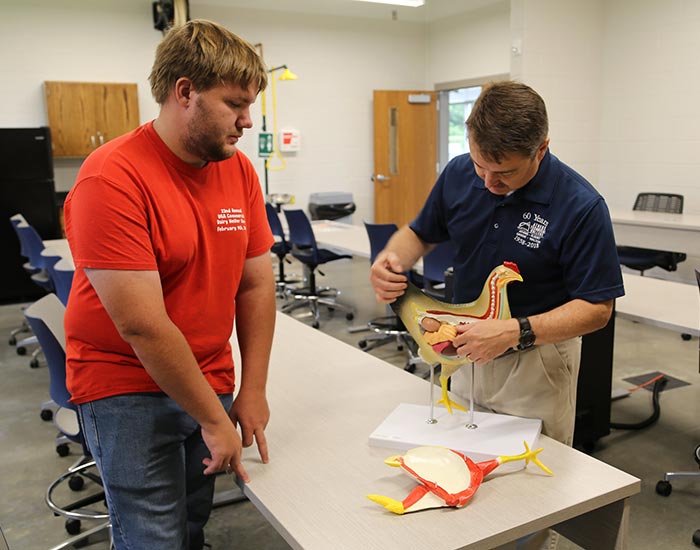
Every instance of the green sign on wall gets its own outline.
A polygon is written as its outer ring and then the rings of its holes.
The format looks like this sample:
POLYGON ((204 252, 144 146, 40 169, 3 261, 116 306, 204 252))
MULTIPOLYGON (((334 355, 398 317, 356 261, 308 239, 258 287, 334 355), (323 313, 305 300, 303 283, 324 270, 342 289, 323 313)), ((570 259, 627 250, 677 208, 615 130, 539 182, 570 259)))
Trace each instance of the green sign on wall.
POLYGON ((259 132, 258 153, 259 157, 266 158, 272 154, 273 150, 273 133, 259 132))

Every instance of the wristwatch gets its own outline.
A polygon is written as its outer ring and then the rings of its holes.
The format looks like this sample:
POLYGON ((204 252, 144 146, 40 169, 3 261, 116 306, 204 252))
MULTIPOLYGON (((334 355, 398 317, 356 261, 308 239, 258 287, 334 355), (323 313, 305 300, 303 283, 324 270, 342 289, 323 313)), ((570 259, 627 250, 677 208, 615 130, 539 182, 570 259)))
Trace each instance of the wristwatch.
POLYGON ((524 350, 529 348, 533 346, 536 339, 536 335, 532 329, 529 321, 527 317, 517 318, 520 328, 519 345, 516 347, 520 350, 524 350))

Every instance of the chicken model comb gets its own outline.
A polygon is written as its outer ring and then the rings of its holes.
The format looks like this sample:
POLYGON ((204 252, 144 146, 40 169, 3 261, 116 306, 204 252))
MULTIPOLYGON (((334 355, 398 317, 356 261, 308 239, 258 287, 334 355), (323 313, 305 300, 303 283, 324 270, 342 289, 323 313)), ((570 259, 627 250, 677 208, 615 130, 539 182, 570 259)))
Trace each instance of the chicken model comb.
POLYGON ((452 342, 456 336, 457 332, 455 327, 461 324, 476 322, 487 319, 509 319, 511 316, 506 287, 512 281, 523 281, 516 264, 512 262, 505 262, 493 269, 486 279, 480 296, 471 303, 453 304, 444 302, 427 295, 417 287, 409 282, 404 294, 391 304, 393 310, 404 324, 418 346, 421 358, 430 365, 441 364, 440 379, 442 390, 442 400, 450 412, 452 406, 464 410, 464 408, 453 402, 447 397, 447 380, 458 368, 471 361, 468 357, 459 356, 452 342))
POLYGON ((402 502, 386 496, 375 494, 366 495, 369 499, 383 506, 388 510, 396 514, 402 514, 430 508, 445 507, 462 507, 473 497, 485 477, 500 465, 512 461, 525 460, 526 464, 532 461, 548 474, 554 474, 536 457, 543 449, 531 450, 525 441, 525 453, 513 456, 501 456, 487 461, 476 463, 463 453, 443 447, 431 446, 418 447, 408 451, 403 455, 395 455, 384 460, 387 465, 400 468, 416 480, 418 484, 402 502))

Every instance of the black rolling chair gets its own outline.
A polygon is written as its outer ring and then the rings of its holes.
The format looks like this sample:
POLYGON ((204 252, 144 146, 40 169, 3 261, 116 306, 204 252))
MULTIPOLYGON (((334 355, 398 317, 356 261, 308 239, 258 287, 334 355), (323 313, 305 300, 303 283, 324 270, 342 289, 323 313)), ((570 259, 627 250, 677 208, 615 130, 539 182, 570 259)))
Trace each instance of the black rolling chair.
POLYGON ((451 297, 447 293, 445 272, 453 266, 455 253, 453 244, 449 241, 441 242, 423 258, 423 291, 427 294, 435 298, 445 301, 451 301, 451 297))
POLYGON ((293 289, 292 294, 294 301, 282 307, 282 311, 287 313, 305 306, 309 307, 313 316, 312 326, 318 329, 320 325, 320 319, 319 305, 324 305, 331 311, 337 309, 346 312, 346 319, 350 320, 354 319, 354 308, 336 301, 339 291, 333 288, 316 286, 316 272, 325 275, 317 268, 321 265, 337 260, 353 258, 350 254, 338 254, 330 250, 318 247, 309 219, 302 209, 284 210, 288 225, 289 233, 289 241, 292 246, 291 254, 308 269, 308 286, 302 289, 293 289))
MULTIPOLYGON (((677 264, 686 259, 686 254, 677 252, 657 250, 626 246, 618 246, 617 250, 621 265, 639 271, 642 276, 645 271, 654 267, 659 267, 668 271, 677 271, 677 264)), ((679 214, 683 212, 683 196, 676 194, 654 193, 639 193, 632 210, 670 213, 679 214)))
MULTIPOLYGON (((413 372, 417 363, 423 362, 417 354, 417 346, 400 318, 394 314, 373 318, 366 324, 374 334, 363 339, 358 342, 359 347, 365 351, 369 351, 384 345, 394 343, 399 351, 406 350, 408 354, 405 370, 413 372)), ((377 254, 383 250, 390 238, 399 228, 394 224, 375 224, 364 222, 370 244, 370 266, 374 261, 377 254)))
MULTIPOLYGON (((666 472, 663 479, 657 482, 656 489, 657 493, 663 496, 668 496, 671 494, 672 490, 671 480, 677 478, 695 477, 700 476, 700 470, 696 471, 690 472, 666 472)), ((697 529, 693 534, 692 539, 693 543, 700 548, 700 529, 697 529)), ((694 453, 694 458, 700 468, 700 444, 696 446, 694 453)), ((699 290, 700 290, 700 272, 696 268, 695 271, 696 277, 699 290)), ((700 352, 700 342, 699 344, 699 354, 700 352)))
POLYGON ((68 533, 74 536, 52 550, 73 547, 77 544, 85 544, 92 535, 111 529, 108 511, 94 510, 93 505, 103 502, 105 498, 100 476, 85 444, 75 407, 70 401, 70 394, 66 386, 65 355, 65 337, 63 329, 64 306, 54 294, 48 294, 24 310, 25 317, 36 335, 43 350, 49 367, 49 392, 52 399, 59 407, 52 417, 61 434, 57 441, 56 449, 59 455, 64 456, 69 452, 66 439, 80 444, 82 448, 82 457, 63 474, 49 485, 45 498, 47 504, 54 514, 66 518, 65 528, 68 533), (75 501, 59 505, 55 493, 59 495, 65 492, 56 490, 66 482, 72 491, 83 490, 86 479, 94 482, 97 491, 75 501), (101 524, 81 533, 81 520, 100 520, 101 524))

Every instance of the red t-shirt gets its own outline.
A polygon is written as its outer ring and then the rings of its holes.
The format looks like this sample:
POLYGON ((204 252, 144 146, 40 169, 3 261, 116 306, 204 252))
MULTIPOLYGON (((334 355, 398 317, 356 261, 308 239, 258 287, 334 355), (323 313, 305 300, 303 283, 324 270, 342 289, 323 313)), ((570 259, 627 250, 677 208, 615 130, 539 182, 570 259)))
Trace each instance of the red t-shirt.
POLYGON ((75 403, 82 403, 118 394, 161 391, 140 363, 131 347, 119 335, 84 272, 84 268, 123 270, 157 270, 160 275, 166 309, 173 322, 184 334, 206 378, 217 393, 233 392, 234 386, 233 358, 229 341, 233 326, 235 301, 244 261, 268 251, 274 242, 268 224, 258 178, 248 158, 239 151, 229 159, 197 168, 182 161, 171 152, 149 123, 128 134, 107 143, 87 158, 65 203, 66 230, 76 269, 65 317, 67 353, 67 385, 75 403))

